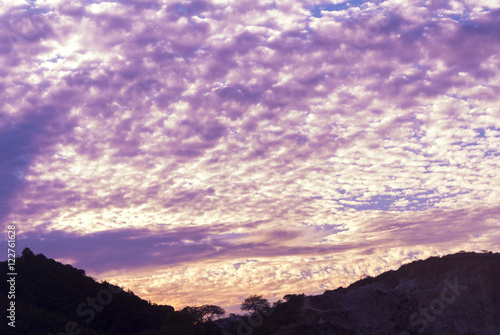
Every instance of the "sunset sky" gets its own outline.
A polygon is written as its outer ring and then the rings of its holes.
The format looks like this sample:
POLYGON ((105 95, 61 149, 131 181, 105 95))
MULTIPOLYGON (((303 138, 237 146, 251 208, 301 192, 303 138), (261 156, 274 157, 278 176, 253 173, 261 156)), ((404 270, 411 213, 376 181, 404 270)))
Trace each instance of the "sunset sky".
POLYGON ((363 274, 374 276, 413 260, 465 250, 500 250, 500 6, 499 0, 332 1, 324 3, 307 0, 223 0, 175 1, 12 0, 0 2, 0 220, 5 243, 7 224, 17 224, 17 252, 28 246, 33 251, 86 270, 88 275, 129 288, 142 298, 179 307, 211 303, 235 312, 246 295, 258 293, 274 302, 288 293, 318 294, 355 281, 363 274))

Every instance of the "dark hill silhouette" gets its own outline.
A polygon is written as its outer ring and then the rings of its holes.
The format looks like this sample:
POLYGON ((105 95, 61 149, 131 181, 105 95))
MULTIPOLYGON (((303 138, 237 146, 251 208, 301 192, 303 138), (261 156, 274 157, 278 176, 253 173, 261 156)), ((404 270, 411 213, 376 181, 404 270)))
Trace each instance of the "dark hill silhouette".
MULTIPOLYGON (((263 325, 253 329, 253 335, 330 335, 413 335, 420 334, 465 335, 500 335, 500 253, 459 253, 441 257, 434 257, 404 265, 396 271, 389 271, 374 278, 368 277, 351 284, 348 288, 338 288, 317 296, 294 295, 287 298, 288 302, 278 304, 270 317, 264 319, 263 325)), ((233 324, 232 333, 237 334, 237 326, 233 324)), ((240 323, 240 329, 246 328, 240 323)))
MULTIPOLYGON (((98 335, 109 334, 129 334, 140 333, 149 329, 159 329, 162 325, 166 314, 174 311, 172 306, 152 304, 140 298, 130 291, 125 292, 118 287, 105 282, 99 283, 90 277, 86 276, 84 271, 48 258, 41 254, 35 255, 25 249, 22 256, 16 259, 16 273, 16 328, 8 327, 5 321, 2 322, 0 334, 39 335, 48 335, 51 331, 53 335, 77 333, 80 328, 80 334, 98 335), (73 331, 66 332, 65 327, 69 324, 70 329, 74 327, 73 331)), ((1 280, 0 285, 0 305, 2 310, 6 311, 9 301, 6 295, 8 291, 7 280, 1 280)), ((0 268, 7 269, 7 262, 1 262, 0 268)))
MULTIPOLYGON (((235 315, 214 322, 205 320, 195 313, 189 313, 190 307, 177 312, 170 306, 152 304, 140 298, 130 291, 124 292, 118 287, 105 282, 99 283, 85 275, 85 271, 24 250, 22 257, 16 259, 16 329, 11 329, 4 321, 0 327, 0 334, 39 335, 78 335, 283 335, 414 335, 418 334, 469 335, 500 335, 500 253, 461 253, 414 262, 401 266, 397 271, 389 271, 374 278, 368 277, 353 283, 349 287, 326 291, 322 295, 314 296, 288 294, 270 310, 242 317, 235 315)), ((0 280, 0 307, 5 311, 8 307, 8 282, 0 280)), ((7 269, 7 262, 1 262, 2 268, 7 269)))

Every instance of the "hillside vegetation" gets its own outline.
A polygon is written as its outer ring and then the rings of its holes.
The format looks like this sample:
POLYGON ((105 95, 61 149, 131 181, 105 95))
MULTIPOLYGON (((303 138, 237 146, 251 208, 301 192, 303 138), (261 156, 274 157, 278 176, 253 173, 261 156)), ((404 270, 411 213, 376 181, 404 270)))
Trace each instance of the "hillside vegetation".
MULTIPOLYGON (((0 330, 0 334, 39 335, 254 335, 412 335, 420 334, 467 335, 500 335, 500 253, 460 253, 441 257, 434 257, 404 265, 396 271, 389 271, 373 278, 367 277, 352 284, 348 287, 325 291, 322 295, 289 294, 272 305, 260 296, 250 296, 242 303, 242 310, 250 312, 242 316, 233 314, 223 319, 225 311, 216 305, 190 306, 178 311, 167 305, 159 305, 143 300, 132 292, 106 282, 97 282, 83 271, 48 258, 41 254, 35 255, 27 248, 20 257, 16 259, 16 329, 9 327, 3 321, 0 330)), ((7 296, 9 282, 0 280, 0 307, 5 311, 10 304, 7 296)), ((7 269, 7 262, 2 262, 2 268, 7 269)))

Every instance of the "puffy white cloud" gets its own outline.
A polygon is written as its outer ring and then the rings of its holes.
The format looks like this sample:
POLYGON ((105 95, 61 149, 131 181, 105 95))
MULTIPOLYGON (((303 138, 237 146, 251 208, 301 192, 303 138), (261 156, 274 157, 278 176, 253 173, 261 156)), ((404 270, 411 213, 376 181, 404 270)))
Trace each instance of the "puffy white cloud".
MULTIPOLYGON (((39 245, 53 257, 71 259, 97 276, 113 278, 151 299, 179 305, 208 301, 235 306, 242 292, 261 292, 273 298, 300 291, 315 292, 351 282, 364 273, 373 275, 398 266, 402 260, 449 252, 464 248, 493 249, 497 244, 499 167, 498 48, 498 12, 495 3, 416 1, 411 4, 391 0, 348 7, 338 1, 321 5, 308 1, 251 2, 195 1, 174 3, 148 1, 131 3, 38 1, 33 4, 5 5, 0 9, 8 29, 3 30, 0 63, 3 78, 0 113, 1 166, 1 221, 16 222, 31 244, 37 241, 33 234, 42 232, 56 241, 61 230, 82 244, 87 236, 124 230, 131 239, 144 230, 168 235, 179 228, 184 238, 138 249, 139 255, 152 260, 142 263, 110 255, 120 267, 106 260, 88 264, 81 252, 39 245), (205 239, 191 236, 195 227, 204 229, 205 239), (190 246, 201 254, 188 252, 190 246)), ((106 246, 127 244, 112 233, 106 246)), ((141 237, 146 245, 151 236, 141 237)))

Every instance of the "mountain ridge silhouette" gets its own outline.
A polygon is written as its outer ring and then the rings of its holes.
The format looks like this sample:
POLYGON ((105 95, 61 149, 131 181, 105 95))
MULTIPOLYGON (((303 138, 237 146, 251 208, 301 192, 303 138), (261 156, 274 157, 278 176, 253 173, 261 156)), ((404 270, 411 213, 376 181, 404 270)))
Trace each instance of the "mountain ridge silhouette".
MULTIPOLYGON (((194 326, 188 316, 168 305, 158 305, 140 298, 132 292, 106 282, 97 282, 83 271, 48 258, 41 254, 36 255, 26 248, 21 257, 16 258, 16 328, 9 327, 3 321, 0 333, 8 335, 75 335, 79 334, 100 335, 327 335, 414 335, 419 334, 500 335, 500 254, 464 252, 420 260, 403 265, 399 269, 385 272, 375 277, 365 277, 348 286, 326 291, 320 295, 288 294, 269 311, 239 316, 232 314, 227 318, 194 326)), ((3 280, 0 284, 0 306, 6 310, 9 306, 7 295, 9 282, 3 280)), ((7 269, 7 260, 0 264, 7 269)))

